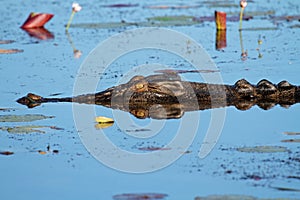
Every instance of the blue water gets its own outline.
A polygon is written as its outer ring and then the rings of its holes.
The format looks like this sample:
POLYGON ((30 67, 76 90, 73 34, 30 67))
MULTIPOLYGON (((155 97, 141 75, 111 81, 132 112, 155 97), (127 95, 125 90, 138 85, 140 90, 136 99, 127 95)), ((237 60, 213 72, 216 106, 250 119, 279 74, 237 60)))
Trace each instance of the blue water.
MULTIPOLYGON (((70 28, 69 32, 73 45, 83 53, 79 59, 74 58, 72 45, 65 34, 64 27, 71 13, 71 1, 59 2, 43 1, 35 2, 31 1, 21 2, 3 1, 1 8, 1 40, 15 40, 10 44, 0 45, 2 49, 23 49, 22 53, 6 55, 0 54, 0 89, 1 95, 0 108, 14 108, 8 112, 0 111, 0 115, 14 114, 18 115, 31 114, 42 114, 56 118, 32 122, 0 122, 0 126, 43 125, 60 127, 64 130, 45 129, 46 133, 16 134, 0 131, 0 151, 12 151, 15 155, 8 156, 0 155, 0 199, 112 199, 113 195, 125 193, 161 193, 169 195, 166 199, 192 199, 196 197, 217 194, 232 194, 251 195, 262 198, 273 197, 299 198, 300 185, 299 143, 284 143, 280 140, 293 139, 300 139, 299 136, 286 136, 283 132, 300 132, 299 119, 300 105, 294 105, 287 109, 279 106, 266 111, 255 106, 248 111, 240 111, 233 107, 227 108, 224 126, 216 145, 206 159, 199 159, 198 153, 208 129, 212 114, 211 110, 196 112, 201 117, 194 123, 199 123, 196 135, 186 154, 167 167, 150 173, 135 174, 121 172, 110 168, 95 159, 87 150, 81 141, 74 122, 72 105, 68 103, 46 104, 30 109, 16 103, 15 100, 30 92, 46 96, 57 93, 61 93, 60 97, 72 95, 75 81, 82 62, 98 44, 111 36, 136 27, 103 29, 83 28, 70 28), (31 11, 55 13, 54 17, 45 27, 54 34, 55 39, 41 40, 30 36, 19 27, 31 11), (236 148, 257 145, 283 146, 288 148, 289 152, 268 154, 253 154, 238 152, 236 148), (59 150, 58 154, 50 153, 42 155, 36 151, 45 150, 48 145, 53 149, 59 150), (279 191, 273 187, 284 187, 294 189, 299 191, 279 191), (256 180, 244 177, 254 174, 260 176, 262 180, 256 180), (292 176, 299 178, 286 178, 292 176)), ((252 20, 243 22, 243 28, 255 28, 270 27, 276 30, 246 30, 242 32, 243 47, 248 51, 248 58, 245 62, 240 59, 241 48, 237 22, 227 22, 227 47, 221 51, 215 50, 215 24, 211 22, 189 26, 167 27, 185 34, 201 44, 216 64, 225 84, 234 84, 238 79, 245 78, 251 83, 255 83, 264 78, 276 83, 284 79, 299 86, 300 61, 299 56, 300 28, 288 28, 293 25, 299 25, 300 22, 272 21, 266 16, 257 16, 252 20), (262 58, 258 57, 258 38, 263 39, 260 48, 262 58)), ((129 3, 120 1, 104 1, 98 2, 80 1, 83 9, 75 15, 73 23, 88 23, 119 22, 123 20, 130 22, 146 21, 146 17, 172 15, 213 16, 214 10, 223 10, 227 12, 239 12, 239 7, 215 7, 201 1, 187 3, 192 5, 200 3, 201 7, 188 9, 149 9, 143 7, 150 5, 174 5, 187 4, 183 1, 155 2, 144 2, 136 1, 140 6, 128 8, 107 8, 101 6, 114 3, 129 3)), ((186 112, 182 119, 165 121, 161 130, 153 138, 141 139, 130 136, 131 130, 145 128, 156 129, 150 126, 157 121, 148 119, 144 120, 137 119, 132 116, 125 131, 116 123, 98 134, 104 134, 118 147, 134 152, 139 152, 138 147, 160 147, 166 145, 176 134, 181 122, 190 114, 186 112)), ((175 69, 192 69, 185 60, 158 50, 145 50, 120 57, 107 69, 107 73, 103 75, 97 89, 102 90, 119 82, 135 66, 151 63, 159 63, 170 66, 175 69)), ((274 10, 276 16, 299 14, 300 1, 257 1, 249 3, 246 12, 274 10)), ((99 106, 95 108, 97 115, 117 118, 118 112, 99 106)), ((196 74, 184 74, 185 79, 202 81, 196 74)), ((227 1, 236 5, 239 1, 227 1)), ((91 120, 89 126, 96 124, 91 120)))

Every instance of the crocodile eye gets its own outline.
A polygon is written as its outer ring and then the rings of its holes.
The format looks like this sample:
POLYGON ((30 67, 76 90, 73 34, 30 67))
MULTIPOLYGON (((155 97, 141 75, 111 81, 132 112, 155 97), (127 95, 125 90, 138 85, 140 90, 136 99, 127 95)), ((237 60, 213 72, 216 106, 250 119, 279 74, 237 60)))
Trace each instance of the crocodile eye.
POLYGON ((140 89, 144 88, 144 84, 140 83, 139 83, 135 85, 135 88, 139 90, 140 89))
POLYGON ((30 93, 29 94, 28 92, 27 97, 34 101, 37 101, 41 100, 42 97, 38 95, 30 93))
POLYGON ((145 118, 146 115, 144 111, 143 110, 139 110, 136 112, 136 116, 139 118, 145 118))

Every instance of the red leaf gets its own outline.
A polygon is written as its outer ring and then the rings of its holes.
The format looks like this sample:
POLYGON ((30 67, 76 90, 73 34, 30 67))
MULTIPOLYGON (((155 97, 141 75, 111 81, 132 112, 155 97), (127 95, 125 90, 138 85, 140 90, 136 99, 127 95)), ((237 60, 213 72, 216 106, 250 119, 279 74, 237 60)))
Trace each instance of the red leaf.
POLYGON ((44 27, 40 27, 38 28, 28 28, 24 29, 23 27, 24 32, 25 31, 31 36, 41 40, 53 39, 54 37, 54 35, 46 29, 44 27))
POLYGON ((21 27, 22 28, 24 29, 33 28, 43 27, 54 15, 53 14, 41 13, 35 13, 31 12, 27 19, 21 27))

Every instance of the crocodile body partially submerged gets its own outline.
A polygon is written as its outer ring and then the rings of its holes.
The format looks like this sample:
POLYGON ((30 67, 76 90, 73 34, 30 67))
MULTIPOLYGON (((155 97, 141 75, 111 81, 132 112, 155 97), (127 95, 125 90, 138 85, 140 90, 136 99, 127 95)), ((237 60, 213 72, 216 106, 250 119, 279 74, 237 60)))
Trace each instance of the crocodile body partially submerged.
POLYGON ((61 98, 46 98, 30 93, 23 97, 17 100, 17 102, 26 105, 30 108, 40 105, 41 103, 54 102, 71 102, 100 105, 129 112, 139 118, 145 118, 149 117, 159 119, 179 118, 187 111, 202 110, 221 107, 234 106, 238 109, 243 110, 250 109, 253 105, 257 105, 261 108, 267 110, 278 104, 282 106, 287 107, 293 104, 300 102, 300 87, 293 85, 286 81, 282 81, 278 84, 274 84, 264 79, 259 82, 255 85, 251 84, 244 79, 239 80, 233 85, 210 84, 195 82, 182 81, 177 74, 162 75, 153 75, 145 77, 141 76, 135 76, 127 83, 112 87, 98 93, 81 95, 73 97, 61 98))

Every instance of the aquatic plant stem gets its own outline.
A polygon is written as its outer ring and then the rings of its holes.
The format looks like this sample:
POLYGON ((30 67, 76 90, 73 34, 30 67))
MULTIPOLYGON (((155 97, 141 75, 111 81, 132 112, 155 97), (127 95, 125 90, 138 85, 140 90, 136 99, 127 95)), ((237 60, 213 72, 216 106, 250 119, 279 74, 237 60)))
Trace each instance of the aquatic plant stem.
POLYGON ((66 28, 66 30, 67 32, 70 26, 72 21, 75 14, 75 11, 72 11, 71 15, 68 22, 66 28))
POLYGON ((248 54, 247 49, 245 52, 243 44, 242 31, 239 31, 240 44, 241 48, 241 58, 244 62, 247 58, 248 54))
POLYGON ((239 24, 239 31, 243 30, 242 29, 242 25, 243 17, 244 8, 242 7, 241 7, 240 15, 239 24))

